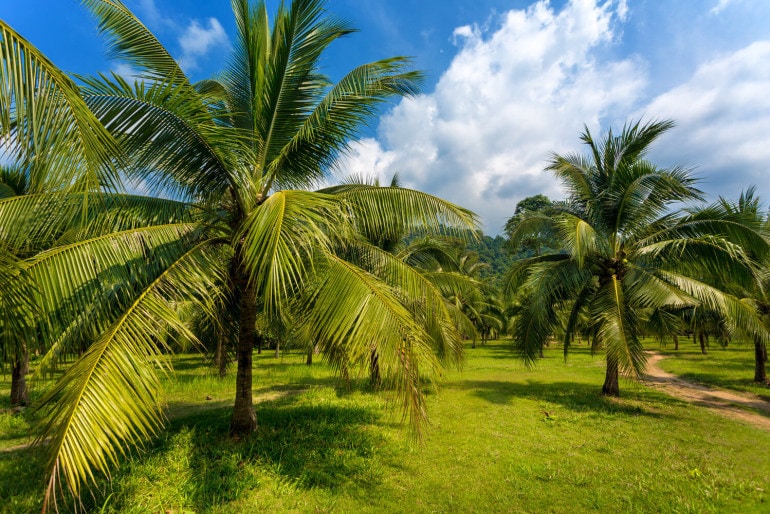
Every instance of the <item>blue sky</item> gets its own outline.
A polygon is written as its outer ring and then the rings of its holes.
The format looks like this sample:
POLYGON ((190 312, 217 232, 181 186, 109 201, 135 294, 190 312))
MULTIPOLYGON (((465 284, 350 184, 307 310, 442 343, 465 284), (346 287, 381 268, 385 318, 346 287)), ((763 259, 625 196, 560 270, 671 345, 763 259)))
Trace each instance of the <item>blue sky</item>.
MULTIPOLYGON (((595 133, 639 117, 675 119, 678 126, 660 140, 649 156, 660 165, 686 164, 693 167, 710 199, 722 194, 731 198, 753 183, 763 197, 770 200, 770 179, 765 165, 770 161, 770 3, 766 0, 505 0, 422 0, 328 0, 327 11, 351 22, 360 31, 332 47, 325 64, 327 73, 335 78, 359 63, 395 55, 409 55, 429 77, 421 96, 392 105, 354 147, 351 156, 339 165, 339 175, 355 173, 388 179, 397 171, 405 183, 467 206, 482 215, 485 231, 496 234, 521 198, 538 193, 561 198, 560 186, 542 170, 550 152, 580 151, 578 135, 585 124, 595 133)), ((207 78, 223 66, 233 28, 228 0, 124 0, 168 47, 193 79, 207 78)), ((76 0, 16 0, 0 4, 0 16, 66 71, 85 74, 111 70, 127 74, 130 70, 107 60, 93 21, 76 0)), ((278 3, 267 1, 271 11, 278 3)))

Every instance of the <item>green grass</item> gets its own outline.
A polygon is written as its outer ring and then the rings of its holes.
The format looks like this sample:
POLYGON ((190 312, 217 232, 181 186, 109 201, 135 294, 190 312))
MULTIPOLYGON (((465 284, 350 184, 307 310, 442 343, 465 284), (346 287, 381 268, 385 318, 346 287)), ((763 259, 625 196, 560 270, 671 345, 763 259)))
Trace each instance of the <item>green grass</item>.
MULTIPOLYGON (((269 353, 256 357, 255 384, 259 432, 237 443, 226 437, 234 379, 220 381, 210 375, 197 355, 176 358, 177 373, 169 386, 169 429, 147 448, 133 453, 86 505, 89 510, 116 512, 533 512, 768 512, 770 433, 718 416, 700 407, 691 406, 643 386, 625 383, 619 401, 599 396, 603 376, 603 361, 578 345, 566 365, 558 347, 548 351, 536 369, 528 370, 515 359, 504 342, 467 350, 468 359, 463 372, 450 372, 445 383, 428 400, 432 425, 420 446, 400 423, 400 416, 386 407, 384 396, 339 383, 321 363, 306 367, 300 355, 277 360, 269 353)), ((13 513, 39 510, 40 462, 29 449, 0 452, 0 510, 13 513)))
POLYGON ((754 393, 770 401, 770 386, 753 382, 754 372, 754 346, 734 344, 726 348, 712 346, 708 351, 708 355, 703 355, 699 348, 685 342, 679 351, 674 351, 671 346, 660 351, 669 357, 660 362, 660 368, 689 380, 707 385, 754 393))

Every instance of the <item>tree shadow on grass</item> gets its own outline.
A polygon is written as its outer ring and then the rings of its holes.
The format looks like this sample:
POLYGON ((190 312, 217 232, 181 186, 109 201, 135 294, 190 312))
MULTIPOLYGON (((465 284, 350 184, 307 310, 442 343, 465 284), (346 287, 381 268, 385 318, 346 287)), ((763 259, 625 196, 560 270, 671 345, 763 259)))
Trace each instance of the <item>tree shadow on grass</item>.
POLYGON ((13 449, 7 449, 0 452, 0 509, 0 513, 12 513, 39 512, 42 505, 42 498, 45 487, 45 476, 44 459, 41 448, 28 447, 13 449))
POLYGON ((573 411, 580 412, 590 411, 604 413, 615 413, 633 415, 641 415, 659 418, 664 417, 659 413, 650 411, 637 404, 627 402, 628 399, 636 400, 640 399, 637 391, 630 391, 619 399, 602 396, 597 385, 571 382, 542 382, 534 380, 528 380, 522 383, 518 382, 471 380, 466 380, 448 387, 470 390, 473 395, 494 404, 507 405, 515 398, 532 400, 556 404, 573 411))
POLYGON ((258 431, 242 440, 233 440, 228 434, 232 405, 196 409, 191 404, 187 416, 172 418, 160 439, 143 455, 134 457, 116 476, 114 488, 116 502, 111 507, 118 509, 131 508, 132 498, 143 496, 142 484, 152 483, 154 470, 184 465, 176 474, 180 484, 174 484, 190 502, 184 507, 199 511, 238 500, 245 491, 279 487, 307 489, 322 488, 333 492, 354 490, 363 495, 372 495, 382 479, 378 448, 384 445, 383 437, 371 426, 378 423, 381 413, 378 409, 347 402, 343 405, 327 404, 309 404, 308 399, 287 395, 277 400, 261 402, 257 407, 258 431), (145 475, 146 479, 136 480, 137 475, 145 475))

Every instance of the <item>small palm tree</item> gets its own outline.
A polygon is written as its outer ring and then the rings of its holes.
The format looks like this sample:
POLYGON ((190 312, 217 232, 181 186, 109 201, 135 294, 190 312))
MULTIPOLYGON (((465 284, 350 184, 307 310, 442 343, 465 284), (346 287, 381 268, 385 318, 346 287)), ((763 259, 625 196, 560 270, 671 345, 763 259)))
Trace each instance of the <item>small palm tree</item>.
POLYGON ((568 193, 566 202, 552 204, 548 212, 524 212, 511 236, 512 244, 544 232, 555 234, 564 253, 531 257, 515 263, 508 276, 506 289, 510 293, 522 286, 521 308, 514 327, 515 345, 526 361, 532 363, 550 336, 564 329, 565 352, 578 326, 581 315, 587 313, 594 347, 605 350, 607 364, 603 395, 619 395, 619 372, 631 377, 643 376, 646 358, 640 339, 641 321, 651 310, 699 305, 723 315, 731 330, 740 327, 765 340, 768 336, 754 312, 735 298, 698 279, 731 269, 731 279, 753 280, 755 268, 745 249, 751 245, 758 251, 767 251, 767 241, 751 227, 704 212, 693 214, 676 214, 669 209, 677 203, 700 200, 701 195, 687 170, 679 167, 661 169, 644 158, 648 147, 674 124, 670 121, 627 124, 620 134, 609 133, 597 142, 587 128, 580 138, 589 147, 590 155, 553 155, 547 168, 561 180, 568 193), (562 328, 562 311, 567 322, 562 328))

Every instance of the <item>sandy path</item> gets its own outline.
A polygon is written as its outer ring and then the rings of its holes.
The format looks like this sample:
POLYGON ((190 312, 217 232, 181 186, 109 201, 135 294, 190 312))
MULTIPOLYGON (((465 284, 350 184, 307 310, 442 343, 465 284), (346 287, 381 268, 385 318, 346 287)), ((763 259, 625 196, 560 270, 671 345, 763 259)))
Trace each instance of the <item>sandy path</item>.
POLYGON ((729 418, 743 421, 766 430, 770 430, 770 403, 754 394, 715 389, 686 381, 660 368, 658 363, 667 356, 651 352, 648 361, 646 383, 672 396, 690 403, 706 407, 720 414, 729 418), (761 411, 756 413, 744 409, 746 406, 761 411))

